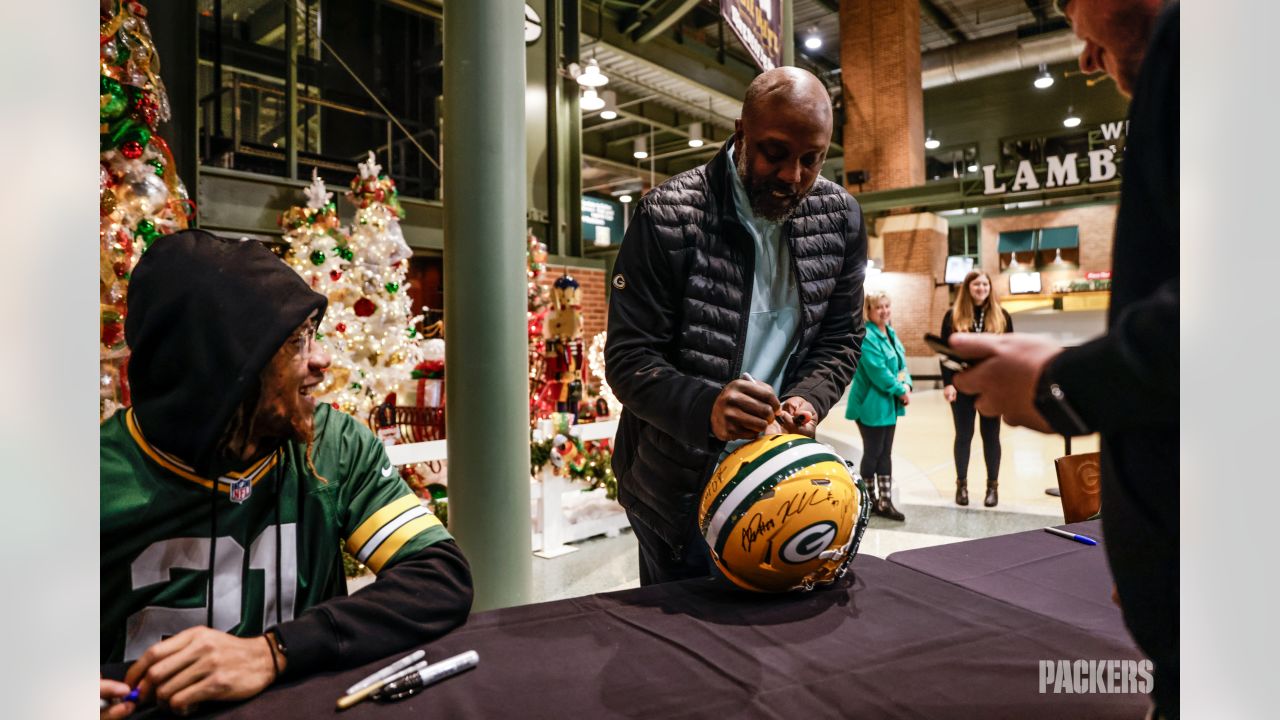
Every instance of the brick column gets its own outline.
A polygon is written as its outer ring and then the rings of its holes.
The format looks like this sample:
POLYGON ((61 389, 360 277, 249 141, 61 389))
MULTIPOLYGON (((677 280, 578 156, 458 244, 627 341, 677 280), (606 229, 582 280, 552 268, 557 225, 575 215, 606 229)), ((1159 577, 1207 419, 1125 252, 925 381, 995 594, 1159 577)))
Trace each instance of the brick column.
POLYGON ((948 304, 948 289, 941 283, 944 277, 947 248, 948 225, 946 219, 930 213, 889 216, 882 221, 879 230, 883 239, 885 266, 878 285, 891 294, 893 313, 893 325, 909 356, 927 356, 932 354, 921 340, 925 333, 937 333, 948 304))
MULTIPOLYGON (((841 62, 846 115, 843 139, 845 172, 866 170, 870 180, 861 187, 862 192, 916 186, 924 183, 924 123, 920 44, 920 10, 918 0, 844 0, 840 4, 841 62)), ((858 185, 849 185, 850 192, 858 191, 858 185)))

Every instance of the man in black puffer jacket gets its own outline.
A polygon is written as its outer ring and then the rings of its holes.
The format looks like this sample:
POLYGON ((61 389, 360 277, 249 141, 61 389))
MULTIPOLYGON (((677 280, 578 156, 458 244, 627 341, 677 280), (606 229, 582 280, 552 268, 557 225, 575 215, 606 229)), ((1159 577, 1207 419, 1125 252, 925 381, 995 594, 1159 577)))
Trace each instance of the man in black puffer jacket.
POLYGON ((749 86, 734 136, 709 164, 677 175, 648 193, 640 202, 622 244, 612 281, 606 355, 607 381, 624 406, 613 459, 620 495, 639 543, 641 584, 707 576, 711 571, 709 556, 695 526, 700 493, 726 448, 765 432, 796 432, 809 435, 843 393, 855 370, 864 330, 861 314, 867 236, 858 204, 843 188, 819 176, 832 132, 832 110, 826 88, 809 72, 786 66, 762 74, 749 86))

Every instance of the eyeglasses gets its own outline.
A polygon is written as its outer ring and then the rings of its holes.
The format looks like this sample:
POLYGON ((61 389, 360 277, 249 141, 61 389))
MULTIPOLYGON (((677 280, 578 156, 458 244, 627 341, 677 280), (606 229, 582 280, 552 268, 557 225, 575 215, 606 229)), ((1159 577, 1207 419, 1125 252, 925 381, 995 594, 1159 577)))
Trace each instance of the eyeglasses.
POLYGON ((297 353, 309 352, 316 341, 316 335, 318 331, 318 325, 314 322, 308 322, 291 336, 287 341, 287 345, 297 353))

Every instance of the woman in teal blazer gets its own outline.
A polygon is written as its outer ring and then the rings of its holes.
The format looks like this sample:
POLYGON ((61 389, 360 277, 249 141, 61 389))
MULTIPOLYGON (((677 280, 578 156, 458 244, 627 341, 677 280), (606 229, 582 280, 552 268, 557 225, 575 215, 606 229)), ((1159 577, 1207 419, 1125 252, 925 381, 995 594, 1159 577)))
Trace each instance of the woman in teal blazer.
POLYGON ((874 514, 902 522, 905 516, 893 506, 891 497, 892 483, 891 452, 897 418, 904 415, 913 383, 906 367, 905 351, 890 324, 891 314, 890 297, 883 291, 866 294, 864 316, 867 322, 861 355, 849 394, 846 418, 856 421, 863 441, 863 454, 859 471, 875 493, 874 514))

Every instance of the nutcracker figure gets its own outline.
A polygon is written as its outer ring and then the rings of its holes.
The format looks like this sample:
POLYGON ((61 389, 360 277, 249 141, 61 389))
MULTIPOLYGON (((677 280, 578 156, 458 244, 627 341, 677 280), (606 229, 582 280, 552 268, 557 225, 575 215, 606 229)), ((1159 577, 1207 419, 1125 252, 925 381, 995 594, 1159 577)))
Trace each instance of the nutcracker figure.
POLYGON ((582 337, 582 319, 579 283, 568 274, 555 280, 552 291, 552 304, 544 320, 544 369, 545 383, 539 398, 539 404, 545 408, 553 408, 557 412, 576 413, 585 386, 586 367, 582 337))

